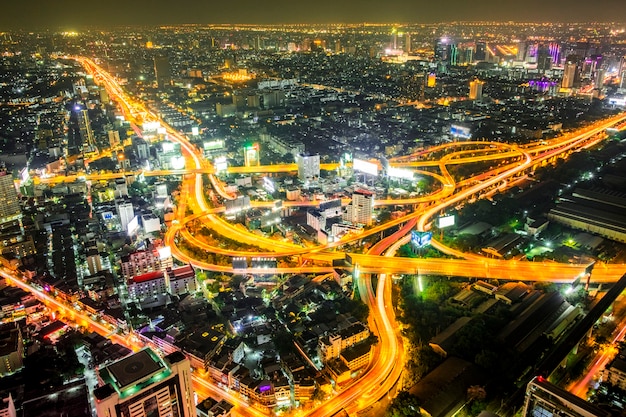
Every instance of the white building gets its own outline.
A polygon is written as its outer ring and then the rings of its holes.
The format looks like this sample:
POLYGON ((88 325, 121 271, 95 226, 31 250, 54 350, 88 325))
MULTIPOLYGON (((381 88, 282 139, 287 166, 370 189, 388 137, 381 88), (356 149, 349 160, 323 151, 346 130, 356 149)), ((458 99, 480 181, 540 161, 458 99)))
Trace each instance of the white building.
POLYGON ((375 196, 372 192, 364 190, 356 190, 352 195, 352 203, 347 207, 346 216, 346 220, 354 224, 361 224, 368 225, 372 224, 374 201, 375 196))
POLYGON ((320 177, 320 155, 311 155, 299 154, 296 159, 297 164, 298 168, 298 178, 302 181, 306 183, 314 180, 320 177))
POLYGON ((132 203, 122 200, 116 200, 116 208, 118 216, 120 220, 121 227, 123 231, 128 231, 128 226, 135 216, 134 209, 132 203))

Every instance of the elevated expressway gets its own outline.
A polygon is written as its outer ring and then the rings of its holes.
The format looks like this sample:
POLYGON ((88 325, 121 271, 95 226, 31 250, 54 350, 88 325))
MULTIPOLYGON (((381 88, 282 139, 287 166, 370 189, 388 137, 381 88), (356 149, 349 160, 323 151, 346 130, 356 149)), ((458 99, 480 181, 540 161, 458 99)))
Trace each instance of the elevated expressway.
MULTIPOLYGON (((419 171, 423 175, 432 175, 441 185, 432 195, 408 199, 378 200, 376 205, 404 205, 414 207, 413 211, 404 216, 330 244, 306 247, 258 236, 224 221, 218 214, 224 209, 209 207, 205 199, 202 173, 207 173, 215 190, 225 199, 233 198, 214 175, 210 164, 202 159, 202 154, 186 137, 162 121, 141 103, 128 97, 114 79, 88 58, 75 58, 106 87, 110 94, 120 105, 126 116, 136 122, 159 120, 166 127, 170 140, 180 143, 185 157, 195 167, 183 173, 183 187, 173 227, 168 229, 165 239, 175 257, 203 269, 228 273, 268 274, 273 273, 327 273, 333 270, 329 260, 345 257, 346 253, 340 251, 342 246, 381 232, 393 226, 401 227, 390 239, 382 241, 368 254, 350 253, 353 263, 358 265, 363 275, 380 274, 375 298, 368 278, 358 281, 362 296, 369 306, 379 339, 378 353, 361 379, 306 415, 313 416, 329 416, 345 407, 353 412, 366 408, 388 392, 399 378, 402 370, 402 348, 396 335, 387 274, 400 273, 414 273, 456 276, 571 282, 574 277, 582 273, 586 266, 554 263, 540 263, 496 260, 454 252, 435 241, 436 248, 464 259, 413 259, 392 257, 395 250, 409 238, 400 238, 416 226, 420 230, 427 230, 432 217, 448 207, 469 198, 512 178, 517 178, 537 166, 599 141, 604 130, 625 121, 626 115, 622 114, 547 143, 543 142, 524 146, 484 142, 470 142, 446 144, 422 151, 418 154, 392 160, 392 165, 410 167, 419 171), (208 252, 230 256, 262 256, 283 257, 296 255, 326 264, 285 268, 235 270, 230 266, 213 264, 193 258, 179 248, 177 242, 180 238, 208 252), (250 246, 260 247, 260 251, 234 251, 209 245, 191 234, 186 227, 187 223, 198 220, 216 233, 250 246), (450 165, 500 160, 507 162, 502 166, 457 183, 446 167, 450 165), (421 160, 436 152, 443 152, 443 157, 421 160), (185 216, 188 208, 194 214, 185 216), (380 256, 391 245, 386 256, 380 256)), ((603 265, 594 268, 594 282, 613 282, 623 275, 624 265, 603 265)), ((272 172, 294 171, 294 165, 272 166, 272 172)), ((298 202, 284 205, 315 205, 319 202, 298 202)), ((238 397, 232 399, 237 405, 246 405, 238 397)), ((257 167, 254 172, 262 171, 257 167)))

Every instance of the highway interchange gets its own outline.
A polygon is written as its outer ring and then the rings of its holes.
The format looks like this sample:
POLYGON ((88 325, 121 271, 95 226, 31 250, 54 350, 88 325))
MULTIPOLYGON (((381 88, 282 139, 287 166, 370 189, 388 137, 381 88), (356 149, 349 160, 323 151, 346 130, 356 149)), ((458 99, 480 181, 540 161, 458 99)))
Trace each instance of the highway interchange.
MULTIPOLYGON (((498 260, 456 251, 435 240, 432 245, 442 252, 453 255, 455 259, 399 258, 394 256, 396 250, 410 240, 410 230, 429 230, 434 219, 448 208, 521 179, 533 169, 574 151, 591 146, 603 140, 606 128, 624 125, 626 117, 623 113, 552 140, 520 146, 488 142, 460 142, 445 144, 391 160, 392 166, 411 169, 422 175, 429 175, 440 184, 434 193, 414 198, 377 200, 375 205, 403 205, 414 209, 401 217, 325 245, 305 247, 289 242, 259 236, 230 223, 221 216, 224 208, 211 206, 206 199, 203 175, 207 175, 214 190, 224 199, 232 199, 199 149, 182 133, 168 125, 142 103, 126 94, 118 82, 91 59, 74 56, 119 105, 128 121, 138 125, 157 120, 166 129, 169 140, 180 144, 186 163, 186 170, 144 172, 145 175, 183 175, 183 181, 175 218, 164 239, 175 258, 201 269, 226 273, 266 274, 301 273, 319 274, 333 272, 332 261, 346 256, 342 249, 369 236, 375 235, 396 225, 398 230, 372 247, 368 253, 347 253, 361 273, 354 276, 362 298, 370 309, 370 318, 379 341, 374 359, 363 376, 355 383, 303 415, 312 416, 329 416, 342 409, 348 410, 351 414, 367 408, 391 391, 401 376, 403 364, 402 341, 397 332, 391 297, 390 275, 403 273, 452 276, 546 281, 567 283, 583 273, 586 265, 498 260), (249 268, 244 271, 234 269, 229 265, 216 265, 191 256, 178 245, 182 240, 209 253, 237 257, 297 257, 308 264, 290 268, 249 268), (258 248, 262 251, 238 251, 212 246, 192 234, 186 226, 197 221, 217 235, 258 248), (446 168, 451 165, 473 163, 486 161, 502 161, 501 165, 492 170, 458 182, 446 168), (379 276, 377 287, 374 292, 371 281, 372 273, 379 276)), ((250 407, 240 398, 196 376, 193 385, 199 392, 221 396, 236 404, 239 415, 264 415, 258 410, 250 407)), ((599 264, 593 271, 593 282, 613 282, 623 275, 625 266, 617 264, 599 264)), ((230 173, 294 172, 297 168, 294 163, 261 167, 231 167, 230 173)), ((81 180, 108 180, 124 175, 119 173, 98 173, 64 177, 40 178, 40 182, 57 182, 81 180)), ((87 316, 86 322, 91 327, 134 349, 138 348, 136 339, 115 335, 107 328, 96 322, 90 323, 87 316)), ((59 303, 45 299, 50 297, 16 278, 12 279, 48 303, 59 303)), ((316 207, 320 201, 283 202, 283 206, 316 207)), ((267 207, 267 203, 253 201, 253 207, 267 207)), ((335 165, 325 165, 321 169, 333 169, 335 165)))

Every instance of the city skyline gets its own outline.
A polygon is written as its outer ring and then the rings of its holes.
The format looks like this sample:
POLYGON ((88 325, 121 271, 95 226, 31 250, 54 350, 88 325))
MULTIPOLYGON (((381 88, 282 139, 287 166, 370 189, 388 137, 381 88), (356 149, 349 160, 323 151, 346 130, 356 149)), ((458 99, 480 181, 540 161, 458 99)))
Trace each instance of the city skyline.
POLYGON ((82 29, 91 27, 100 28, 104 26, 137 25, 235 23, 263 24, 310 23, 428 23, 452 21, 578 22, 592 21, 609 22, 626 21, 626 14, 619 0, 602 0, 593 4, 593 9, 585 2, 569 2, 565 8, 563 2, 531 0, 525 3, 523 8, 512 8, 507 4, 493 0, 483 0, 479 2, 449 1, 445 7, 433 7, 432 3, 425 1, 396 0, 382 4, 374 1, 354 2, 350 1, 332 2, 325 0, 314 4, 289 2, 284 0, 273 0, 260 6, 251 0, 242 0, 232 5, 225 5, 208 2, 201 4, 187 0, 177 2, 175 7, 165 0, 156 0, 150 3, 126 2, 116 1, 86 5, 75 0, 68 0, 61 9, 56 3, 42 2, 14 2, 3 5, 3 13, 0 17, 0 30, 21 29, 31 30, 45 28, 82 29))

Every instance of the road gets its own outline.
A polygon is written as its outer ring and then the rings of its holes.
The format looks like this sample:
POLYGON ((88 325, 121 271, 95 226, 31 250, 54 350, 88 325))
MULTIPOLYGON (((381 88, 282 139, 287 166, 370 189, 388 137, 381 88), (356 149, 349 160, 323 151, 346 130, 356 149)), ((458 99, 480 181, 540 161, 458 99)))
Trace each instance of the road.
MULTIPOLYGON (((308 248, 259 236, 224 221, 205 200, 202 173, 207 173, 214 189, 224 199, 234 198, 214 175, 213 167, 202 158, 202 152, 189 142, 188 138, 162 121, 142 103, 127 96, 119 84, 91 60, 84 58, 75 58, 93 74, 96 81, 103 84, 131 121, 138 124, 148 121, 159 121, 166 129, 169 139, 180 144, 184 156, 193 168, 183 171, 183 201, 179 203, 176 222, 167 232, 165 239, 175 257, 203 269, 224 272, 242 273, 228 266, 210 264, 200 259, 193 259, 177 247, 177 239, 183 239, 209 252, 231 256, 259 256, 258 252, 233 251, 212 247, 191 235, 185 227, 189 222, 199 220, 219 234, 242 243, 263 248, 263 255, 283 256, 300 255, 305 259, 329 260, 346 256, 340 250, 342 246, 376 234, 399 224, 404 234, 413 227, 406 226, 414 222, 418 230, 428 230, 432 219, 447 208, 481 193, 495 189, 503 182, 523 175, 525 171, 603 139, 600 134, 607 128, 624 122, 626 115, 622 114, 546 143, 535 143, 524 147, 499 143, 451 143, 422 152, 419 157, 423 158, 440 151, 444 156, 413 162, 398 159, 398 164, 410 164, 412 168, 438 168, 438 173, 422 170, 421 175, 432 175, 440 184, 432 194, 409 199, 379 200, 378 205, 388 204, 414 206, 419 208, 402 217, 368 229, 361 234, 350 236, 337 242, 308 248), (459 185, 446 168, 451 165, 499 160, 508 161, 505 168, 500 167, 477 175, 459 185), (181 207, 189 207, 194 214, 187 217, 181 207)), ((381 392, 389 391, 402 371, 402 358, 395 332, 387 277, 392 273, 416 273, 456 276, 570 282, 584 270, 585 266, 496 260, 474 255, 458 253, 436 242, 438 249, 464 259, 413 259, 382 256, 378 253, 365 254, 349 253, 364 274, 380 274, 375 300, 365 278, 362 284, 378 331, 380 347, 368 373, 356 383, 308 414, 312 416, 328 416, 345 407, 354 412, 366 407, 380 397, 381 392)), ((245 269, 245 273, 301 273, 312 272, 327 273, 333 271, 330 266, 295 267, 297 268, 245 269)), ((623 275, 624 265, 601 265, 594 269, 594 282, 610 282, 623 275)), ((292 172, 293 164, 271 166, 272 172, 292 172)), ((240 172, 261 173, 261 168, 239 168, 240 172)), ((396 235, 396 248, 408 239, 396 235)), ((216 387, 212 388, 224 395, 229 394, 216 387)), ((243 405, 242 401, 234 400, 236 404, 243 405)))

